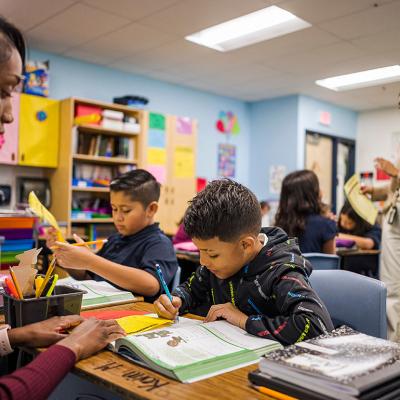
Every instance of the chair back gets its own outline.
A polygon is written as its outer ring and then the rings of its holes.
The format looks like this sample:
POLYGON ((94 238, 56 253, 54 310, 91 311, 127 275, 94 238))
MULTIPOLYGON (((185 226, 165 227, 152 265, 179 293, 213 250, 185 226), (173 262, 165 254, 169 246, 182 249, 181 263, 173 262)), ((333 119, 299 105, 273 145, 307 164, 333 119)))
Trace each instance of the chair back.
POLYGON ((347 325, 358 331, 369 335, 386 339, 387 335, 386 308, 386 296, 387 292, 385 284, 378 280, 348 271, 342 270, 314 270, 309 279, 312 286, 327 308, 331 316, 335 328, 342 325, 347 325))
POLYGON ((311 263, 313 267, 314 270, 324 270, 339 269, 340 265, 340 260, 339 256, 331 254, 319 253, 303 253, 303 256, 307 258, 311 263))

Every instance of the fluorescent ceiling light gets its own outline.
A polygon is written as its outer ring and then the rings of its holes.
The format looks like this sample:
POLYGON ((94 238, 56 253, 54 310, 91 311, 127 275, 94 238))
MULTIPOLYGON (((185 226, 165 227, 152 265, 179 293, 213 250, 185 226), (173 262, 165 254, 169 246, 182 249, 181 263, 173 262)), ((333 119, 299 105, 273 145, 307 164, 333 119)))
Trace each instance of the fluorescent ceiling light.
POLYGON ((312 26, 309 23, 297 17, 291 13, 276 6, 271 6, 231 20, 184 37, 188 40, 204 46, 209 47, 222 52, 232 50, 262 41, 270 39, 312 26))
POLYGON ((400 65, 395 65, 348 74, 315 81, 315 84, 337 91, 347 90, 377 85, 386 83, 395 82, 400 80, 400 65))

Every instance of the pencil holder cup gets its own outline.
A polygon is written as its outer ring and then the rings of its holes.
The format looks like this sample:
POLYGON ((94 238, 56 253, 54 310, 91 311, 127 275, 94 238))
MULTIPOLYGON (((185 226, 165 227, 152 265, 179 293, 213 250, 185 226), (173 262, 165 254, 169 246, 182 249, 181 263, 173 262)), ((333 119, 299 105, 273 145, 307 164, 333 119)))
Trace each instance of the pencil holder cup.
POLYGON ((32 323, 42 321, 54 316, 59 316, 80 314, 82 301, 82 297, 85 292, 71 287, 59 285, 55 287, 52 295, 48 297, 17 299, 3 292, 5 322, 13 328, 20 327, 32 323))

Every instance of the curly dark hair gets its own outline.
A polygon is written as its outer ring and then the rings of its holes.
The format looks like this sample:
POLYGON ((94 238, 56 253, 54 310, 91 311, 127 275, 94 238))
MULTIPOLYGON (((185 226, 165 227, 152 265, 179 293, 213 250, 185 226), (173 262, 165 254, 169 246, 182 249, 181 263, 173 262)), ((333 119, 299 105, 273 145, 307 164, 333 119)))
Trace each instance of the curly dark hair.
POLYGON ((208 240, 215 237, 222 241, 228 242, 232 242, 238 239, 242 234, 251 234, 258 235, 261 229, 261 212, 259 203, 255 195, 246 187, 238 183, 228 179, 222 179, 213 181, 207 185, 205 189, 196 195, 190 203, 184 217, 184 228, 186 232, 190 237, 202 240, 208 240))
POLYGON ((282 183, 281 193, 279 205, 276 216, 275 225, 286 231, 289 236, 298 236, 304 232, 307 216, 314 214, 321 214, 322 209, 322 205, 320 197, 320 190, 318 178, 314 172, 310 170, 301 170, 290 173, 286 176, 282 183))
POLYGON ((12 49, 15 48, 18 52, 21 58, 23 65, 25 65, 26 49, 25 41, 23 36, 19 29, 15 27, 12 23, 8 22, 4 17, 0 16, 0 63, 6 62, 11 56, 12 49))
POLYGON ((347 199, 341 210, 339 214, 338 224, 339 232, 350 234, 358 236, 364 236, 366 232, 372 229, 373 226, 357 214, 350 204, 347 199), (350 231, 345 229, 341 226, 340 219, 341 214, 347 215, 350 219, 354 221, 355 225, 354 229, 350 231))
POLYGON ((132 201, 139 201, 145 209, 152 201, 158 201, 160 196, 160 185, 152 174, 145 170, 141 169, 136 169, 123 174, 114 179, 110 184, 110 192, 122 192, 131 197, 132 201))

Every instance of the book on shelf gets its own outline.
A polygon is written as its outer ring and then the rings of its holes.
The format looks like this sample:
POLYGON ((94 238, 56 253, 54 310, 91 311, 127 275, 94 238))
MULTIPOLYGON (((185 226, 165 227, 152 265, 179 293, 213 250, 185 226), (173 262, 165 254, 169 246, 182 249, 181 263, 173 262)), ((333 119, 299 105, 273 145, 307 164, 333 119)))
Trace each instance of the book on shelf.
POLYGON ((84 280, 80 281, 70 277, 58 280, 57 285, 62 285, 71 287, 87 292, 83 294, 82 305, 82 310, 99 307, 99 306, 123 304, 135 301, 135 297, 130 291, 123 291, 104 281, 84 280))
POLYGON ((249 334, 245 331, 225 321, 218 321, 206 323, 196 320, 192 320, 180 317, 178 322, 166 327, 139 334, 132 334, 116 341, 114 347, 114 351, 138 363, 176 380, 183 382, 193 382, 259 362, 260 356, 268 352, 282 347, 279 342, 257 337, 249 334))
POLYGON ((258 385, 263 378, 266 386, 294 395, 293 389, 309 392, 309 396, 298 398, 317 398, 322 395, 327 399, 340 399, 344 400, 365 399, 375 399, 376 393, 383 393, 392 390, 392 383, 397 382, 397 387, 400 391, 400 345, 397 343, 363 334, 344 326, 329 333, 267 354, 261 361, 259 365, 259 373, 248 377, 254 382, 254 375, 258 376, 258 385))

